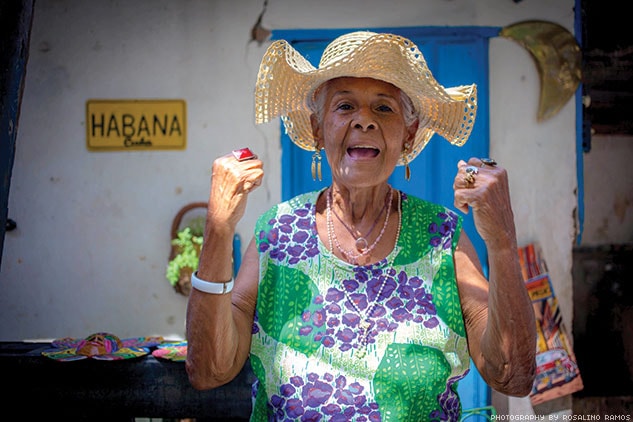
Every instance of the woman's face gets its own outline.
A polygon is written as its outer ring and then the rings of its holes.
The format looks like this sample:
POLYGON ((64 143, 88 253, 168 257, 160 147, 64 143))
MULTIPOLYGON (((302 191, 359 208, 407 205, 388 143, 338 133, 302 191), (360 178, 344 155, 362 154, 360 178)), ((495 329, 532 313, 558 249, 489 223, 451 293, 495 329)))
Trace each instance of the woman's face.
POLYGON ((334 181, 351 187, 366 187, 379 184, 387 180, 392 173, 407 144, 411 144, 417 129, 417 121, 410 126, 406 126, 400 90, 389 83, 369 78, 356 78, 347 77, 330 80, 322 86, 318 103, 323 106, 319 113, 320 118, 313 114, 312 121, 313 133, 318 146, 324 148, 334 181))

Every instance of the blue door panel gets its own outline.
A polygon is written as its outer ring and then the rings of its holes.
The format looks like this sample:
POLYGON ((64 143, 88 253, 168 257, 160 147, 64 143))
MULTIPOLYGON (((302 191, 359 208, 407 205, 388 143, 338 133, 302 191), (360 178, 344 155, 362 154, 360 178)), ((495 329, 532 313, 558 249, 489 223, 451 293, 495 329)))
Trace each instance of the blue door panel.
MULTIPOLYGON (((446 87, 476 83, 478 90, 478 107, 475 125, 468 143, 461 147, 453 146, 436 134, 417 158, 410 164, 411 181, 404 180, 404 167, 397 167, 390 179, 392 186, 413 195, 454 208, 452 187, 459 159, 466 160, 471 157, 487 157, 489 152, 488 95, 488 39, 498 34, 500 28, 448 27, 422 27, 418 28, 381 28, 373 31, 398 33, 409 38, 418 45, 439 83, 446 87)), ((286 135, 282 123, 282 199, 288 199, 300 193, 325 187, 331 184, 331 174, 326 158, 322 152, 322 181, 312 180, 311 165, 313 152, 303 150, 295 146, 286 135)), ((325 46, 336 37, 352 29, 337 30, 302 30, 274 31, 273 39, 286 39, 316 67, 325 46)), ((464 409, 482 407, 490 404, 490 391, 476 370, 475 366, 471 364, 471 372, 458 386, 464 409)), ((464 215, 464 228, 473 242, 487 274, 487 258, 485 246, 476 232, 471 214, 464 215)))

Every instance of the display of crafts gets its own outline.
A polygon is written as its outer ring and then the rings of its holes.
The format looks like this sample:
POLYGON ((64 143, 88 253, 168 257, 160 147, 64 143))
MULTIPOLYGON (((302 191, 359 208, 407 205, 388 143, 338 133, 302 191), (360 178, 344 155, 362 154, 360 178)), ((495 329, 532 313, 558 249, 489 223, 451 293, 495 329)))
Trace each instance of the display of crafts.
POLYGON ((102 332, 92 334, 83 339, 68 337, 56 339, 51 343, 51 347, 41 352, 42 355, 51 359, 62 362, 90 359, 105 361, 116 361, 140 357, 148 355, 151 351, 153 356, 164 359, 175 361, 184 361, 186 357, 186 342, 165 342, 164 338, 159 336, 128 338, 122 339, 111 333, 102 332))
POLYGON ((184 362, 186 358, 187 352, 187 341, 172 343, 167 343, 159 345, 157 347, 152 353, 153 356, 158 358, 165 359, 178 362, 184 362))

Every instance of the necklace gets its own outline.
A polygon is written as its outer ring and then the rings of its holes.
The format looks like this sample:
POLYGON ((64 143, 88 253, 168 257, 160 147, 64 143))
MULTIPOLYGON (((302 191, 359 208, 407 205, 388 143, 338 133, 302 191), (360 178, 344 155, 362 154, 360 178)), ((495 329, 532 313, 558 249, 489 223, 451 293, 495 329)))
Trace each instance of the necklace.
POLYGON ((339 215, 333 207, 332 211, 334 215, 343 225, 348 231, 356 240, 355 245, 358 252, 362 252, 368 248, 369 246, 367 239, 372 232, 376 226, 383 212, 387 209, 388 204, 385 200, 385 203, 383 207, 365 236, 356 237, 356 235, 353 230, 353 229, 348 226, 339 215))
MULTIPOLYGON (((387 210, 385 221, 379 234, 373 243, 358 253, 348 250, 342 248, 335 233, 331 216, 332 212, 332 208, 331 204, 332 200, 332 192, 331 188, 327 195, 326 214, 328 235, 328 239, 330 244, 330 250, 333 250, 333 244, 335 244, 337 248, 345 258, 346 260, 355 265, 359 265, 359 258, 366 256, 375 248, 381 239, 385 232, 389 222, 389 217, 390 213, 388 209, 387 210)), ((387 204, 391 204, 393 196, 393 188, 390 188, 387 204)))
MULTIPOLYGON (((346 298, 358 315, 360 319, 358 326, 360 330, 359 335, 359 339, 358 358, 363 359, 366 353, 367 344, 371 325, 371 318, 386 285, 388 277, 383 275, 383 279, 377 295, 374 301, 365 313, 361 312, 357 304, 348 294, 347 290, 343 287, 343 291, 346 298)), ((401 228, 402 221, 401 200, 401 195, 398 195, 398 210, 399 222, 394 245, 397 245, 401 228)), ((387 265, 389 267, 393 262, 395 255, 394 253, 387 265)))

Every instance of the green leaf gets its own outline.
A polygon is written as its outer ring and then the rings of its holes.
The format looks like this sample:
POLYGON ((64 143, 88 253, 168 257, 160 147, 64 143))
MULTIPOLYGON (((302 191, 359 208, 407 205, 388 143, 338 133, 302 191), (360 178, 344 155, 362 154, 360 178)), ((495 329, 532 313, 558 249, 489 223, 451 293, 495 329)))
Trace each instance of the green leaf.
POLYGON ((306 336, 299 336, 299 328, 311 325, 311 321, 303 322, 302 317, 305 310, 314 311, 313 299, 318 293, 318 289, 306 274, 293 268, 270 265, 260 284, 258 300, 258 320, 264 331, 274 339, 291 347, 309 354, 318 348, 319 344, 312 340, 314 332, 306 336))
MULTIPOLYGON (((455 276, 452 262, 444 262, 439 271, 435 276, 431 291, 433 298, 433 302, 436 306, 437 314, 454 332, 461 336, 465 336, 465 330, 458 289, 455 280, 455 276)), ((443 261, 452 260, 451 255, 445 254, 441 257, 443 261)))
POLYGON ((254 373, 257 378, 259 383, 258 388, 258 392, 253 410, 253 420, 260 421, 268 420, 266 385, 266 374, 265 367, 257 356, 251 354, 250 359, 250 363, 254 373))
POLYGON ((402 228, 408 228, 401 231, 399 241, 400 251, 394 262, 394 265, 406 265, 415 262, 428 253, 431 247, 429 241, 428 227, 431 221, 430 216, 431 211, 425 202, 413 197, 408 197, 408 199, 402 203, 403 211, 402 210, 403 217, 402 228))
POLYGON ((446 390, 446 381, 450 375, 450 366, 442 352, 434 348, 425 346, 405 344, 391 344, 387 350, 376 372, 373 382, 376 393, 376 399, 380 406, 380 411, 384 421, 419 421, 428 420, 429 412, 439 408, 436 397, 446 390))

